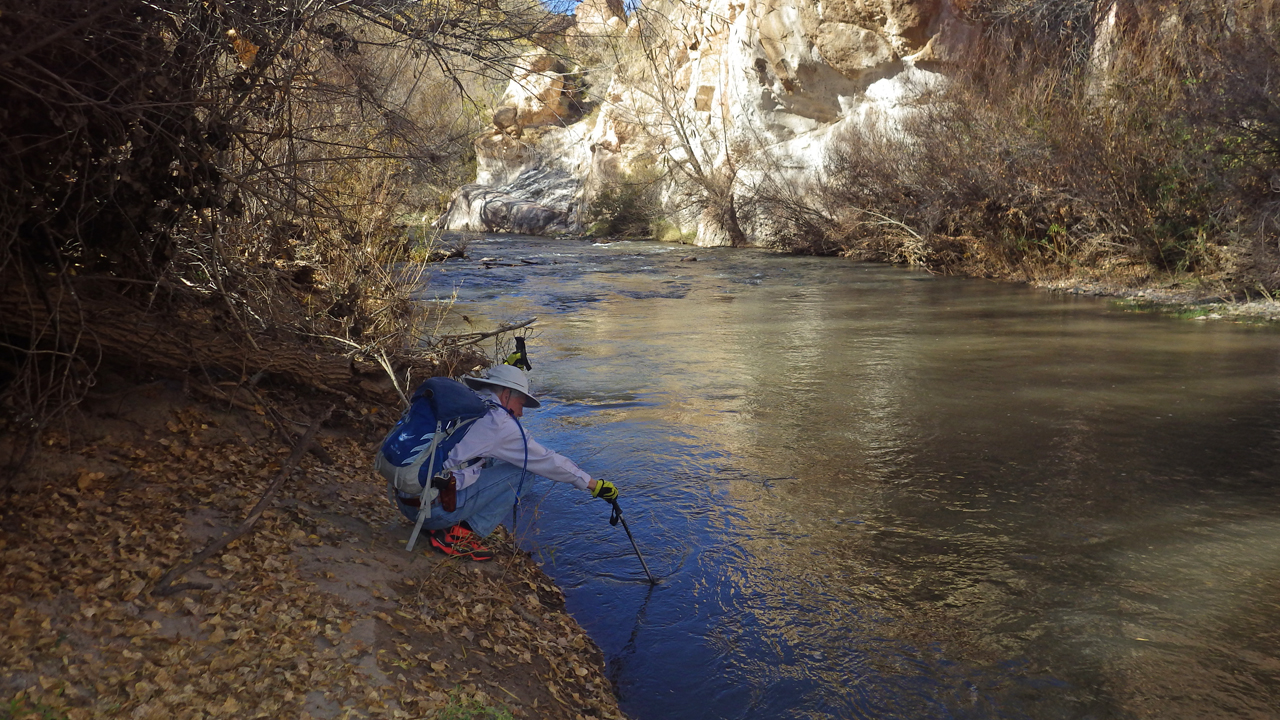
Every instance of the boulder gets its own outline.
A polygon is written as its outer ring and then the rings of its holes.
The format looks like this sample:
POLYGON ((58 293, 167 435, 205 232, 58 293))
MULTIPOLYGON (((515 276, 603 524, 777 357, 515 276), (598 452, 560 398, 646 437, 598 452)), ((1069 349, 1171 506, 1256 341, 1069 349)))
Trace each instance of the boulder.
POLYGON ((940 16, 941 0, 884 0, 883 4, 885 16, 884 29, 888 35, 897 37, 902 41, 899 49, 904 50, 920 48, 928 41, 931 27, 940 16))
POLYGON ((459 189, 446 213, 436 222, 436 226, 448 230, 535 235, 552 235, 567 232, 573 225, 567 212, 529 201, 483 185, 469 184, 459 189))
POLYGON ((501 127, 515 134, 526 128, 560 124, 567 121, 572 115, 570 96, 566 91, 564 76, 565 69, 559 58, 540 48, 527 54, 520 62, 521 69, 515 73, 499 105, 501 109, 513 108, 516 112, 515 121, 501 127))
POLYGON ((625 29, 626 19, 626 13, 622 0, 584 0, 575 7, 574 16, 576 21, 574 34, 586 36, 616 35, 619 29, 625 29))
POLYGON ((860 26, 841 22, 824 22, 818 27, 815 39, 815 45, 823 60, 845 76, 854 79, 860 78, 866 71, 877 69, 897 59, 894 51, 888 40, 877 32, 860 26))
POLYGON ((494 111, 492 120, 495 127, 499 130, 505 131, 517 127, 518 109, 511 106, 503 106, 494 111))

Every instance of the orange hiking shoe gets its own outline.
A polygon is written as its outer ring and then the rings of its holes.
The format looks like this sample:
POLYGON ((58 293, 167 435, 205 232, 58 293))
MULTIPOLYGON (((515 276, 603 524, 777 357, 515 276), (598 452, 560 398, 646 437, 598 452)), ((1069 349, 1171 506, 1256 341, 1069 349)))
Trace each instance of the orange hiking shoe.
POLYGON ((479 538, 475 533, 458 524, 445 530, 433 531, 429 534, 431 545, 441 552, 449 556, 462 557, 475 561, 488 561, 494 558, 494 553, 480 543, 479 538))
POLYGON ((477 535, 467 527, 461 524, 457 524, 443 531, 444 537, 448 542, 452 543, 469 538, 479 539, 477 535))

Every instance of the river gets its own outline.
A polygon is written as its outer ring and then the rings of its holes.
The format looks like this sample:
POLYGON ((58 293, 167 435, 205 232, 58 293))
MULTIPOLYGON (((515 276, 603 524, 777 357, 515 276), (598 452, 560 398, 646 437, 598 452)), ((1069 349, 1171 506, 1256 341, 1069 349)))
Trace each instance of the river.
POLYGON ((473 241, 468 258, 436 265, 420 300, 453 303, 454 331, 537 317, 529 342, 535 388, 544 404, 524 417, 532 435, 620 487, 625 519, 658 584, 651 587, 622 526, 610 526, 608 504, 541 478, 526 483, 516 535, 566 592, 569 609, 602 649, 624 712, 638 720, 736 718, 1274 718, 1280 703, 1280 333, 1275 329, 1134 313, 1102 299, 1050 294, 1016 285, 934 276, 903 268, 745 250, 508 236, 473 241))

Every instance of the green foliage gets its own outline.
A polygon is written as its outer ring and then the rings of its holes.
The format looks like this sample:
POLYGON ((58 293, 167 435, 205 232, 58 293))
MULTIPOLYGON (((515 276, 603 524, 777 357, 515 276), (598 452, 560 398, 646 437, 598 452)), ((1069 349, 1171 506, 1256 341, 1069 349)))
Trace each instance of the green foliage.
POLYGON ((59 710, 39 702, 28 701, 25 696, 19 696, 9 700, 7 704, 0 705, 0 720, 66 720, 67 715, 59 710))
POLYGON ((513 720, 513 715, 509 708, 501 704, 489 704, 468 696, 458 688, 451 692, 447 705, 434 715, 434 720, 513 720))
POLYGON ((1213 215, 1213 208, 1221 195, 1212 184, 1181 166, 1164 166, 1139 179, 1138 189, 1146 205, 1150 210, 1150 219, 1144 230, 1153 253, 1151 261, 1161 269, 1176 272, 1214 270, 1215 262, 1206 238, 1218 235, 1220 230, 1213 215))
POLYGON ((668 220, 662 219, 656 219, 651 225, 653 232, 654 239, 661 242, 682 243, 689 240, 676 224, 668 220))

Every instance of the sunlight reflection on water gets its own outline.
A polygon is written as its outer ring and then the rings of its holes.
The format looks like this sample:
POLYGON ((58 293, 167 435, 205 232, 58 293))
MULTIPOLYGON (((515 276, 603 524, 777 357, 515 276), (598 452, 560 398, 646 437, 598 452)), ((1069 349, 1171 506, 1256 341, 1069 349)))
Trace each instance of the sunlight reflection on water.
POLYGON ((685 718, 895 718, 1266 717, 1280 702, 1280 494, 1276 490, 1280 437, 1280 332, 1123 313, 1101 300, 1051 296, 1020 287, 933 277, 896 268, 728 249, 697 249, 697 263, 657 244, 507 238, 473 243, 471 255, 538 261, 515 269, 453 260, 435 273, 425 298, 459 289, 459 305, 475 322, 539 318, 530 347, 543 407, 525 418, 535 436, 621 486, 629 525, 660 585, 650 589, 625 535, 608 524, 606 505, 539 479, 522 505, 520 534, 566 591, 570 609, 603 649, 626 712, 641 720, 685 718))

